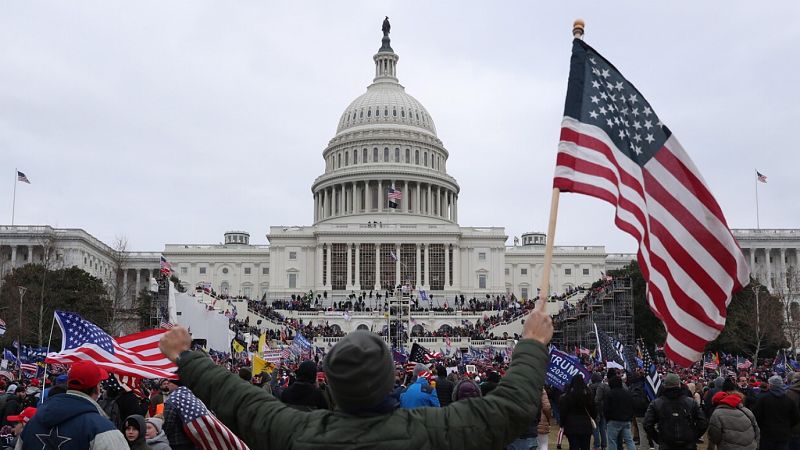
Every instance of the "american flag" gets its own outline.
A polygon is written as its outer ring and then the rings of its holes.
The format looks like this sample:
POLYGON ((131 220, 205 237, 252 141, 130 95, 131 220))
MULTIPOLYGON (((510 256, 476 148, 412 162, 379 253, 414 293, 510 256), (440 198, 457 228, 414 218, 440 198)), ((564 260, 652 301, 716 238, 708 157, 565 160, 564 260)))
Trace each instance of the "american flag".
POLYGON ((20 369, 25 372, 35 373, 39 372, 38 371, 39 366, 35 363, 21 363, 20 365, 20 369))
POLYGON ((767 183, 767 176, 764 175, 757 171, 756 172, 758 181, 763 183, 767 183))
POLYGON ((737 356, 737 361, 736 365, 737 369, 741 370, 745 370, 749 369, 752 365, 752 363, 749 359, 745 358, 743 360, 741 359, 737 356))
POLYGON ((423 363, 428 363, 432 359, 431 352, 427 349, 421 345, 415 342, 413 345, 408 357, 408 362, 423 363))
POLYGON ((69 364, 81 360, 90 360, 112 373, 143 378, 175 378, 176 365, 167 359, 158 348, 159 338, 168 331, 161 329, 149 330, 125 336, 115 339, 96 325, 82 318, 78 314, 60 311, 55 311, 55 318, 62 330, 62 348, 60 352, 48 355, 44 362, 69 364))
POLYGON ((203 450, 248 450, 247 445, 214 416, 200 400, 186 387, 180 387, 170 394, 165 404, 165 408, 176 409, 182 421, 184 430, 197 447, 203 450))
POLYGON ((725 325, 726 309, 732 295, 749 282, 750 269, 730 231, 720 208, 694 164, 671 132, 660 120, 638 90, 619 73, 612 64, 579 38, 573 44, 571 67, 553 186, 563 191, 585 194, 607 201, 616 207, 615 225, 639 241, 637 260, 647 283, 647 297, 650 308, 664 323, 668 334, 665 346, 666 355, 681 366, 688 366, 700 359, 706 343, 716 338, 725 325))
POLYGON ((600 329, 595 324, 595 331, 598 343, 598 348, 600 352, 600 359, 606 362, 607 367, 612 368, 624 369, 626 365, 624 354, 624 346, 618 341, 600 329))
POLYGON ((30 182, 26 175, 23 173, 19 171, 17 171, 17 180, 25 183, 30 184, 30 182))
POLYGON ((161 274, 169 276, 171 273, 171 265, 163 255, 160 258, 160 270, 161 274))
POLYGON ((401 200, 402 198, 402 193, 400 190, 393 188, 395 187, 390 187, 388 191, 388 199, 391 200, 401 200))
POLYGON ((703 368, 709 370, 717 370, 719 366, 719 362, 713 356, 713 355, 709 353, 705 356, 704 361, 703 368))

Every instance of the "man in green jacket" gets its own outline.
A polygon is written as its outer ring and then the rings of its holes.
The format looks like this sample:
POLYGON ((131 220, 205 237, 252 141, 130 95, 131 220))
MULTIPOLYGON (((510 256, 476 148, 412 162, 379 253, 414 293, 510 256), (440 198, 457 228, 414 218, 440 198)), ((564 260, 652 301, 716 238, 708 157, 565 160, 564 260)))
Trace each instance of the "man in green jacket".
POLYGON ((486 396, 457 402, 443 408, 396 409, 396 401, 390 395, 394 385, 394 367, 390 350, 379 336, 365 331, 352 332, 335 345, 325 358, 326 375, 337 409, 333 411, 319 410, 309 412, 299 411, 281 403, 264 390, 247 383, 213 363, 203 352, 190 352, 191 338, 185 328, 176 327, 161 338, 160 349, 170 360, 177 361, 179 377, 227 426, 253 449, 449 449, 501 449, 525 432, 539 406, 545 373, 549 359, 547 347, 553 333, 553 326, 543 301, 540 301, 525 322, 522 339, 516 345, 509 370, 494 390, 486 396))

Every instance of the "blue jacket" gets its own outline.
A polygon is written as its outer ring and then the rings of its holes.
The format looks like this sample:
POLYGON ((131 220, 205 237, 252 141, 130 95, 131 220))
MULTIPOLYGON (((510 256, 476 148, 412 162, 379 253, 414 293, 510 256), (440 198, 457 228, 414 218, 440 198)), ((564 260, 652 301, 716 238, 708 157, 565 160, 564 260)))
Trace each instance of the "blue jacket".
POLYGON ((418 378, 415 382, 408 387, 406 391, 400 397, 400 406, 407 409, 432 406, 439 407, 440 403, 435 389, 428 382, 425 378, 418 378))
POLYGON ((54 396, 37 409, 37 413, 25 427, 16 448, 25 450, 30 449, 89 450, 115 450, 128 448, 127 442, 121 432, 115 428, 112 422, 105 417, 97 403, 84 393, 76 391, 68 391, 67 394, 54 396))

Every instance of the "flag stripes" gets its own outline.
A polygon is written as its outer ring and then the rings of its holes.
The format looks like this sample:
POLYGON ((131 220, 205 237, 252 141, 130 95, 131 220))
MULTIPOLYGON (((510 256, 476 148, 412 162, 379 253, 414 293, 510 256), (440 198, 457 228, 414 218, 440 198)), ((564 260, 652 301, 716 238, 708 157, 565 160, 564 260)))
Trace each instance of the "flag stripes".
POLYGON ((562 191, 584 194, 604 200, 616 207, 614 221, 617 227, 634 237, 639 243, 637 259, 647 283, 649 307, 664 322, 668 333, 664 352, 674 361, 686 367, 699 359, 707 342, 716 338, 724 326, 727 306, 733 293, 749 282, 749 268, 727 225, 721 210, 696 167, 670 131, 662 125, 640 94, 611 65, 587 45, 577 41, 574 45, 572 67, 553 185, 562 191), (620 92, 610 95, 602 87, 607 80, 610 93, 615 93, 612 81, 620 79, 615 88, 620 92), (598 97, 590 94, 597 94, 610 101, 604 106, 598 97), (641 143, 640 131, 648 144, 641 143))

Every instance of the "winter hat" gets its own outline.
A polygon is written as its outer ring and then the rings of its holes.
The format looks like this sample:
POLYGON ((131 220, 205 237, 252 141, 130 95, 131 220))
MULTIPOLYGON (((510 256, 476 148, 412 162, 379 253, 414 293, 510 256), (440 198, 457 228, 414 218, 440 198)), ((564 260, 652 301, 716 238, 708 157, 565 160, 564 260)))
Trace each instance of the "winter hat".
POLYGON ((718 376, 714 381, 714 387, 719 390, 723 388, 723 383, 724 385, 725 378, 721 376, 718 376))
POLYGON ((493 371, 488 374, 488 381, 494 383, 499 383, 500 381, 500 376, 498 372, 493 371))
POLYGON ((161 432, 163 427, 163 420, 159 418, 152 417, 146 419, 146 423, 150 423, 151 424, 155 427, 156 431, 157 434, 161 432))
POLYGON ((467 379, 461 381, 457 383, 453 391, 452 397, 453 401, 456 401, 468 398, 477 397, 481 397, 481 392, 476 382, 467 379))
POLYGON ((295 372, 297 381, 312 383, 315 381, 316 375, 316 365, 313 361, 307 360, 300 364, 295 372))
POLYGON ((382 338, 371 332, 364 330, 357 330, 348 334, 327 353, 324 360, 325 372, 334 402, 345 411, 375 407, 382 402, 391 391, 394 386, 394 366, 391 352, 382 338))
POLYGON ((774 375, 768 379, 768 384, 769 382, 770 389, 782 389, 785 387, 783 379, 778 375, 774 375))
POLYGON ((664 377, 663 384, 664 388, 673 388, 680 387, 681 383, 680 379, 677 374, 669 373, 664 377))

